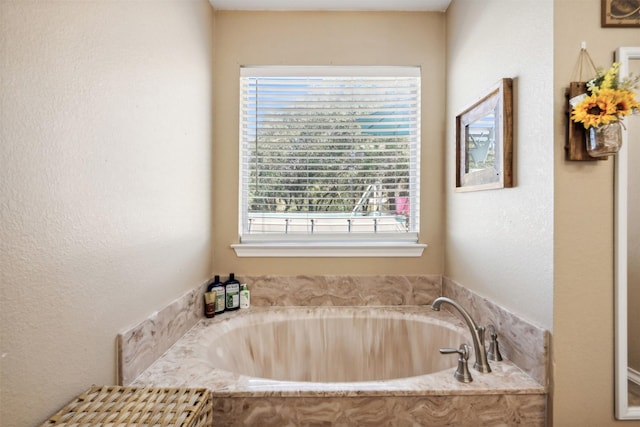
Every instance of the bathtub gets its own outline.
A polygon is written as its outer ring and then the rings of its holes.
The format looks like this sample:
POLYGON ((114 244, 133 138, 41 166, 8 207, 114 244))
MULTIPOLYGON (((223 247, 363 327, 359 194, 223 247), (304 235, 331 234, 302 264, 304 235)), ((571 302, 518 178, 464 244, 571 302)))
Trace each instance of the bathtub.
POLYGON ((482 374, 472 369, 473 382, 467 384, 456 381, 453 376, 457 362, 457 355, 440 355, 439 347, 458 348, 461 343, 471 343, 470 333, 460 319, 445 311, 435 312, 425 306, 364 307, 259 307, 227 313, 199 322, 133 382, 132 386, 177 387, 206 387, 212 391, 214 399, 214 425, 296 426, 301 425, 371 426, 452 425, 460 426, 503 425, 545 425, 545 389, 509 361, 491 362, 492 374, 482 374))
POLYGON ((386 311, 378 309, 353 310, 317 308, 292 310, 283 318, 282 314, 271 311, 250 315, 224 323, 227 327, 218 334, 207 350, 214 367, 245 376, 284 381, 320 382, 324 383, 377 381, 419 376, 441 371, 456 365, 456 357, 439 355, 438 348, 457 347, 467 341, 464 331, 458 327, 431 317, 410 316, 398 311, 386 311))

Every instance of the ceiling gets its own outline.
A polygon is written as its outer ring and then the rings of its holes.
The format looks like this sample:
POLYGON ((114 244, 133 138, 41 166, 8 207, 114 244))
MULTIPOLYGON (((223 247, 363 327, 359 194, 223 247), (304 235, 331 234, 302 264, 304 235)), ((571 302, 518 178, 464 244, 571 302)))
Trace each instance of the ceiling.
POLYGON ((213 7, 218 10, 259 10, 282 11, 288 10, 303 11, 441 11, 445 11, 452 0, 209 0, 213 7))

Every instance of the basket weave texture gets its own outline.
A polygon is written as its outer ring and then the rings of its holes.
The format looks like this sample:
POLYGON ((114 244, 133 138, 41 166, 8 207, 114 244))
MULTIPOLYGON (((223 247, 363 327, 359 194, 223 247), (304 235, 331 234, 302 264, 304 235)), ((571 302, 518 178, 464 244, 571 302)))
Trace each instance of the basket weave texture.
POLYGON ((210 427, 213 423, 211 393, 205 389, 173 388, 143 388, 112 386, 93 386, 75 399, 40 426, 144 426, 189 427, 210 427))

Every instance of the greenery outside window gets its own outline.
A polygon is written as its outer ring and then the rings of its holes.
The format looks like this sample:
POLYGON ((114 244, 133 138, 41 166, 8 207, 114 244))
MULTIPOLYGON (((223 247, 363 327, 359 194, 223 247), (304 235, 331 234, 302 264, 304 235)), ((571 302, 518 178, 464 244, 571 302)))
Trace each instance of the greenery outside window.
POLYGON ((312 249, 308 256, 318 255, 318 250, 335 254, 331 247, 356 248, 388 257, 406 250, 408 246, 424 248, 418 242, 419 225, 420 143, 420 67, 241 67, 240 138, 240 210, 239 225, 240 245, 233 245, 239 255, 246 248, 269 248, 272 255, 274 248, 291 248, 300 257, 302 248, 312 249), (392 248, 405 248, 398 253, 392 248))

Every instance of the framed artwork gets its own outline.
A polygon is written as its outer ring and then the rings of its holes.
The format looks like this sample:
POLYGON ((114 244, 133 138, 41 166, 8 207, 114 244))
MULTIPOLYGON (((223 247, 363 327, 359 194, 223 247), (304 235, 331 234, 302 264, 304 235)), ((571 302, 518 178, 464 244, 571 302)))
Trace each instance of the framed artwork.
POLYGON ((504 188, 513 186, 513 175, 512 171, 513 151, 513 79, 505 78, 490 89, 486 95, 459 114, 456 118, 456 191, 461 192, 504 188))
POLYGON ((602 0, 601 13, 601 27, 640 27, 640 0, 602 0))

